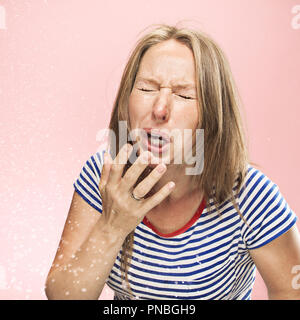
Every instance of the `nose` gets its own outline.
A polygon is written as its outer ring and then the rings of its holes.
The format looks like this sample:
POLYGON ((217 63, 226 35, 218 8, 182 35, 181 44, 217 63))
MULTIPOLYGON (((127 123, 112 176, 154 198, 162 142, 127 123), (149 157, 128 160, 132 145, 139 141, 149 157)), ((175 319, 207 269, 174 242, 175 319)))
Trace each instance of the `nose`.
POLYGON ((170 114, 170 99, 167 90, 160 90, 160 92, 154 104, 152 113, 155 121, 160 123, 168 121, 170 114))

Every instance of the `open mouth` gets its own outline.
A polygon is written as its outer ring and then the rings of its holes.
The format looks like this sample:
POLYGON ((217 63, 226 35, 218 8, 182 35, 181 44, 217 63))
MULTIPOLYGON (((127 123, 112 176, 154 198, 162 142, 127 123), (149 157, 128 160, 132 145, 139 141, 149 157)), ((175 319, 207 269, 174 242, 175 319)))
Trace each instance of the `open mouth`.
POLYGON ((154 152, 157 153, 163 153, 168 148, 170 141, 167 137, 165 137, 158 133, 154 133, 150 132, 147 131, 147 137, 144 142, 144 145, 148 151, 154 152))
POLYGON ((148 133, 147 134, 148 140, 151 145, 158 147, 162 147, 167 143, 169 142, 161 136, 148 133))

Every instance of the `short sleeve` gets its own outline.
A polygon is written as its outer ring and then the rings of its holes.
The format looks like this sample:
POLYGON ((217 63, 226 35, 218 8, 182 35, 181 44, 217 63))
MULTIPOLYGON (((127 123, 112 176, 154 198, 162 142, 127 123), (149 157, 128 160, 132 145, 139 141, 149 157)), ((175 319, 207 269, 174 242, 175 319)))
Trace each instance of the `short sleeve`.
POLYGON ((244 190, 240 193, 240 209, 246 221, 242 227, 242 237, 247 249, 251 250, 265 245, 289 230, 296 222, 297 217, 291 209, 281 193, 278 186, 259 170, 248 165, 248 173, 245 180, 244 190))
POLYGON ((77 193, 89 204, 95 209, 101 213, 102 213, 102 201, 99 189, 99 185, 103 163, 105 149, 102 152, 97 152, 88 159, 84 165, 77 179, 73 185, 77 193))

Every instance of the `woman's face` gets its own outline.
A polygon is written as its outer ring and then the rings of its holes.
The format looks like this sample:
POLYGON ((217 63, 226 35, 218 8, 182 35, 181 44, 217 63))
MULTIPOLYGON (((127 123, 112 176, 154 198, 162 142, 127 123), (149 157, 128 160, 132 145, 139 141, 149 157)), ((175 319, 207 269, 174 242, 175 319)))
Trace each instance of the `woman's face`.
POLYGON ((138 154, 148 149, 156 159, 161 159, 157 162, 171 163, 174 162, 174 157, 177 152, 181 153, 183 159, 183 152, 188 136, 184 137, 184 129, 191 129, 189 133, 195 133, 198 123, 199 114, 198 102, 196 94, 195 73, 195 65, 192 51, 185 45, 175 40, 169 40, 155 45, 148 49, 142 59, 131 94, 129 98, 129 114, 131 130, 135 129, 152 130, 154 137, 147 139, 137 138, 139 148, 138 154), (154 129, 157 131, 158 137, 162 131, 167 134, 163 143, 156 139, 154 129), (176 139, 170 134, 173 130, 173 133, 181 135, 182 141, 176 139))

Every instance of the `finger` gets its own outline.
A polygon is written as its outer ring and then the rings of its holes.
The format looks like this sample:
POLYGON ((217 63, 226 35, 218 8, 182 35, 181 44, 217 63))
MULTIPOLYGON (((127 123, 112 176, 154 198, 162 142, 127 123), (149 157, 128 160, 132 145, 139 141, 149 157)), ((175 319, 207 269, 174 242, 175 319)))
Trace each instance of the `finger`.
POLYGON ((140 155, 133 164, 126 172, 123 178, 124 184, 128 190, 135 184, 141 174, 149 164, 152 158, 152 156, 151 152, 147 151, 144 152, 140 154, 140 155))
POLYGON ((121 179, 125 164, 126 164, 128 160, 133 148, 130 144, 125 144, 121 149, 117 156, 116 157, 113 161, 111 166, 110 175, 108 180, 108 184, 111 185, 118 183, 121 179))
POLYGON ((104 155, 104 163, 101 172, 99 187, 100 192, 102 191, 107 183, 110 171, 111 165, 112 160, 108 152, 105 152, 104 155))
POLYGON ((144 213, 145 214, 151 210, 153 208, 159 204, 173 191, 175 187, 175 183, 172 181, 163 186, 157 193, 145 200, 144 204, 142 206, 142 210, 144 213))
POLYGON ((167 169, 165 164, 159 164, 158 166, 153 169, 151 173, 134 188, 134 194, 138 197, 143 198, 153 187, 160 179, 167 169))

